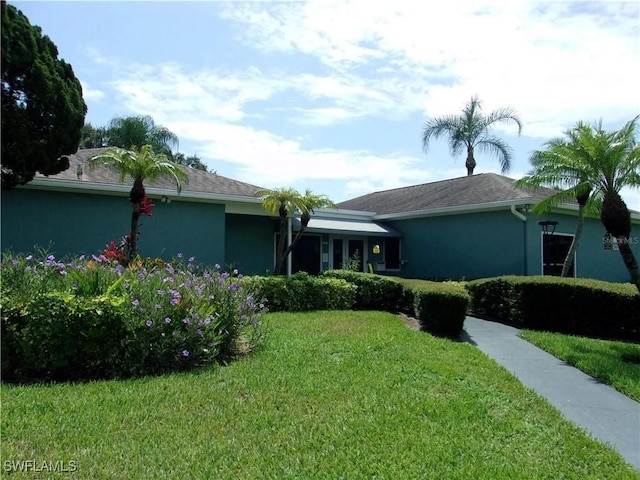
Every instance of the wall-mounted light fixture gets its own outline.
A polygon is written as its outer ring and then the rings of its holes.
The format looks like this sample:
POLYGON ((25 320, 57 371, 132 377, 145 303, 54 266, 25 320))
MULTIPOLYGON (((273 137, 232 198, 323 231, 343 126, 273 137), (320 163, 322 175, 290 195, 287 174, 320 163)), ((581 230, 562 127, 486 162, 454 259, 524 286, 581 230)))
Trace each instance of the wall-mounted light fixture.
POLYGON ((540 225, 545 235, 553 235, 555 231, 555 229, 559 222, 558 221, 550 220, 548 220, 538 221, 538 225, 540 225))
POLYGON ((380 253, 380 246, 377 244, 375 244, 372 250, 373 254, 377 254, 376 255, 380 253))

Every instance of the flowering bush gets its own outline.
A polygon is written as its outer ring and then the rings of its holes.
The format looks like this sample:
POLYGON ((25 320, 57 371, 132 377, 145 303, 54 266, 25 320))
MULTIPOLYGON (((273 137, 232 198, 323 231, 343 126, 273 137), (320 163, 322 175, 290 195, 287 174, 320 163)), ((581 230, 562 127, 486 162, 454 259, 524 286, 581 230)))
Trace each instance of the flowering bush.
POLYGON ((104 255, 61 261, 50 255, 37 260, 32 256, 17 256, 5 254, 1 263, 2 283, 1 289, 3 377, 10 379, 48 378, 55 379, 120 377, 158 373, 200 366, 256 347, 263 339, 265 330, 261 317, 266 310, 263 302, 254 298, 250 288, 239 283, 241 276, 196 266, 193 256, 186 263, 180 257, 171 262, 138 258, 126 268, 115 258, 104 255))

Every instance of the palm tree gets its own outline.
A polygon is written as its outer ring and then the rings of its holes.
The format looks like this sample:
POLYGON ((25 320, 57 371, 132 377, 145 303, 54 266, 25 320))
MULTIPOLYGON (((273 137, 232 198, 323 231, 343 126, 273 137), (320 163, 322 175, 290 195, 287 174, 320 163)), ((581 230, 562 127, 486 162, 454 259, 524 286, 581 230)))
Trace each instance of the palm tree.
POLYGON ((130 151, 117 148, 109 148, 102 154, 93 157, 87 163, 88 168, 94 168, 104 165, 118 172, 122 183, 128 177, 132 178, 134 182, 129 197, 132 206, 131 225, 128 245, 125 257, 126 266, 136 254, 139 218, 141 211, 141 205, 146 198, 146 194, 144 186, 144 181, 153 182, 162 178, 168 178, 173 180, 179 194, 183 184, 188 183, 189 178, 181 166, 177 165, 171 161, 162 153, 156 153, 151 145, 145 145, 141 148, 133 147, 130 151))
POLYGON ((521 122, 514 111, 510 108, 502 108, 494 111, 485 116, 482 112, 481 103, 477 96, 473 96, 460 115, 452 115, 435 118, 426 122, 423 129, 423 148, 427 153, 429 143, 432 138, 436 139, 442 136, 448 136, 451 154, 456 157, 466 146, 467 154, 466 163, 467 175, 473 175, 476 164, 474 153, 476 147, 481 150, 497 156, 503 173, 509 172, 512 155, 510 147, 499 138, 490 134, 491 127, 498 122, 515 122, 518 127, 518 134, 520 135, 522 128, 521 122))
POLYGON ((529 159, 533 169, 529 174, 516 182, 515 186, 536 189, 543 186, 551 186, 559 190, 534 206, 533 211, 537 216, 550 211, 559 204, 575 199, 578 203, 578 215, 575 234, 563 265, 561 276, 568 277, 582 232, 585 213, 587 209, 595 214, 595 204, 592 200, 593 183, 587 172, 590 165, 597 163, 597 159, 590 157, 594 152, 587 147, 588 140, 576 129, 565 131, 566 138, 553 138, 545 144, 545 150, 534 151, 529 159))
MULTIPOLYGON (((515 183, 520 186, 536 187, 547 185, 567 189, 546 199, 543 204, 536 207, 542 212, 563 201, 576 198, 579 205, 579 214, 575 237, 571 249, 575 250, 581 232, 583 221, 582 215, 586 212, 600 212, 600 218, 607 232, 616 238, 623 261, 630 274, 631 282, 640 290, 640 275, 637 262, 630 247, 631 221, 629 210, 619 193, 623 187, 640 187, 640 146, 637 141, 635 130, 639 115, 618 131, 608 132, 603 129, 601 121, 594 125, 578 122, 575 127, 565 132, 566 139, 554 139, 547 143, 547 150, 533 153, 531 160, 534 169, 530 175, 515 183)), ((566 260, 564 270, 568 268, 566 260)), ((571 260, 573 255, 570 250, 571 260)))
POLYGON ((276 260, 274 268, 274 274, 281 274, 284 266, 284 259, 288 256, 300 239, 307 227, 311 217, 315 209, 320 208, 334 206, 333 202, 324 195, 318 195, 314 194, 308 189, 303 197, 296 189, 289 188, 265 189, 260 189, 255 194, 261 197, 263 207, 267 212, 279 215, 279 231, 280 235, 276 251, 276 260), (301 212, 301 226, 290 246, 286 246, 287 222, 288 216, 296 212, 301 212))
POLYGON ((107 127, 108 141, 108 146, 118 147, 126 149, 130 149, 135 146, 140 149, 145 145, 151 145, 156 152, 162 153, 168 157, 168 159, 173 159, 173 154, 172 149, 177 148, 179 143, 178 138, 175 134, 165 127, 156 125, 151 116, 140 116, 118 117, 113 118, 107 127))

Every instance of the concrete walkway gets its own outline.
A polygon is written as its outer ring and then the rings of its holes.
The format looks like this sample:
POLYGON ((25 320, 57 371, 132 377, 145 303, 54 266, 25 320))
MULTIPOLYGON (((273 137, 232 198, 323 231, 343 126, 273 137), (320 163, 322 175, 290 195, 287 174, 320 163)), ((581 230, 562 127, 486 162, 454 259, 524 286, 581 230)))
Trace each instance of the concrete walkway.
POLYGON ((568 419, 583 428, 595 438, 617 450, 630 464, 640 471, 640 404, 518 337, 518 329, 497 323, 472 317, 466 317, 462 339, 477 346, 483 352, 510 371, 525 385, 544 397, 568 419))

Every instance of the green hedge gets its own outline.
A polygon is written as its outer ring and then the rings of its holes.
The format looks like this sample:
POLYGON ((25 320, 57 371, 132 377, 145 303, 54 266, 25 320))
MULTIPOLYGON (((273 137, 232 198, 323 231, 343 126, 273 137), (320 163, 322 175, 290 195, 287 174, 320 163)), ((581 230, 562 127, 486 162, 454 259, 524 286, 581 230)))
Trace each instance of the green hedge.
POLYGON ((461 287, 430 281, 428 285, 413 288, 415 316, 420 320, 421 329, 435 335, 455 337, 461 333, 466 316, 470 301, 469 295, 461 287))
POLYGON ((289 277, 277 276, 259 277, 261 276, 246 277, 242 279, 243 283, 249 284, 251 289, 255 291, 257 296, 265 299, 270 312, 281 311, 339 310, 348 310, 354 307, 356 300, 356 286, 342 279, 317 276, 311 276, 302 272, 289 277))
POLYGON ((374 274, 357 272, 345 270, 329 270, 322 273, 323 277, 337 278, 345 280, 357 286, 357 290, 355 304, 354 308, 358 310, 371 310, 395 312, 401 311, 406 308, 402 305, 404 287, 396 281, 388 277, 374 274))
POLYGON ((2 366, 3 376, 11 377, 17 371, 21 378, 82 379, 107 377, 112 372, 123 373, 116 367, 121 361, 121 342, 128 335, 127 316, 121 304, 126 300, 122 297, 105 295, 91 299, 76 297, 69 293, 52 292, 26 302, 13 302, 10 296, 4 300, 2 316, 2 347, 3 353, 2 366))
POLYGON ((640 296, 632 285, 618 284, 589 279, 579 279, 542 276, 527 277, 505 276, 468 282, 467 288, 471 295, 471 309, 474 313, 486 315, 507 321, 519 327, 524 328, 595 337, 640 340, 640 296))

